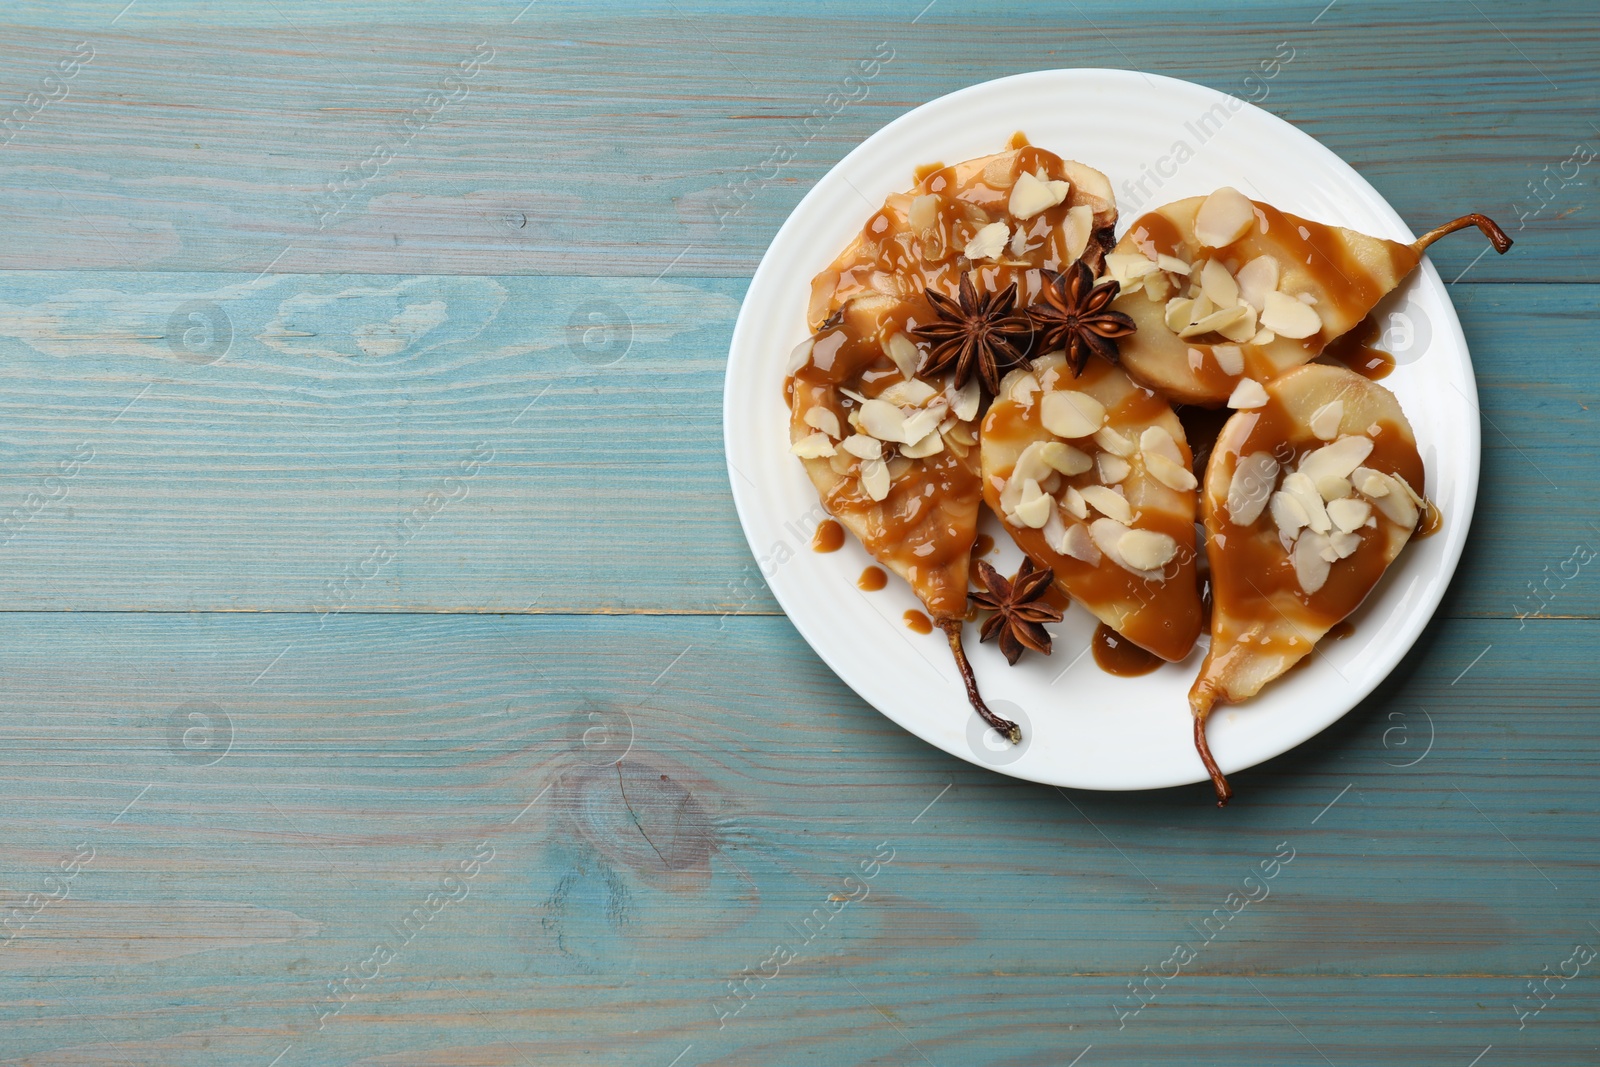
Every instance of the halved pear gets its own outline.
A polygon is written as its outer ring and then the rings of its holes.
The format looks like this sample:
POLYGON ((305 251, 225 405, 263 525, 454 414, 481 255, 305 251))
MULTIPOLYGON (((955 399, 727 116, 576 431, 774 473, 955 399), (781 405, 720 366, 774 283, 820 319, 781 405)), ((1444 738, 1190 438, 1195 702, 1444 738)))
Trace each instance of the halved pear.
POLYGON ((1035 359, 1033 369, 1010 374, 984 420, 981 439, 984 498, 1019 546, 1034 561, 1053 570, 1056 585, 1129 640, 1168 661, 1187 656, 1202 627, 1202 608, 1196 576, 1195 525, 1197 488, 1183 427, 1165 399, 1133 383, 1122 371, 1096 354, 1074 378, 1060 352, 1035 359))
POLYGON ((1032 302, 1046 283, 1045 270, 1062 270, 1083 255, 1098 260, 1109 246, 1116 216, 1109 181, 1097 171, 1029 146, 936 170, 909 192, 891 195, 830 267, 815 277, 807 316, 814 334, 793 354, 785 384, 792 450, 801 458, 825 508, 883 564, 908 582, 947 637, 974 709, 995 729, 1018 742, 1020 729, 985 706, 961 644, 961 626, 968 614, 969 569, 981 499, 976 423, 984 396, 976 376, 958 388, 950 376, 919 377, 930 346, 915 339, 915 326, 936 320, 926 292, 956 297, 963 275, 986 297, 1016 283, 1022 305, 1032 302))
POLYGON ((1310 653, 1321 638, 1363 601, 1411 538, 1423 513, 1424 469, 1411 428, 1392 391, 1341 367, 1312 364, 1291 371, 1265 384, 1266 401, 1255 409, 1238 411, 1224 426, 1209 459, 1201 498, 1212 584, 1211 645, 1190 694, 1196 745, 1223 805, 1232 793, 1206 745, 1205 722, 1215 703, 1245 701, 1310 653))
POLYGON ((1139 329, 1120 346, 1121 361, 1132 376, 1180 403, 1215 406, 1225 403, 1241 379, 1264 381, 1316 358, 1329 343, 1355 326, 1418 265, 1425 250, 1442 235, 1476 225, 1502 254, 1513 244, 1493 221, 1477 213, 1451 221, 1409 245, 1303 219, 1225 187, 1205 197, 1193 197, 1161 207, 1135 221, 1107 259, 1107 272, 1122 283, 1122 294, 1112 305, 1133 318, 1139 329))

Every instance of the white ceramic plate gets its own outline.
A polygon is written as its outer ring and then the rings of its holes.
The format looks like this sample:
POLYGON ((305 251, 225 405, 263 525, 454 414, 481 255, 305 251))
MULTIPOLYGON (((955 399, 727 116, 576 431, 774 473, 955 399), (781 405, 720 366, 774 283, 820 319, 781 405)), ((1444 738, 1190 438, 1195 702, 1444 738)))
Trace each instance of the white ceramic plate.
MULTIPOLYGON (((818 182, 782 226, 755 273, 734 332, 725 385, 725 443, 737 511, 766 581, 800 633, 848 685, 894 722, 948 753, 1020 778, 1056 785, 1111 790, 1169 787, 1206 779, 1193 744, 1187 693, 1208 642, 1204 636, 1186 661, 1131 680, 1104 674, 1087 651, 1095 621, 1076 605, 1056 628, 1053 656, 1026 655, 1013 669, 968 626, 968 649, 981 687, 994 709, 1024 723, 1025 744, 1007 746, 972 713, 942 634, 914 635, 901 621, 904 611, 919 606, 908 586, 891 576, 889 589, 866 595, 855 581, 871 560, 853 539, 841 552, 817 554, 808 542, 823 512, 799 461, 790 455, 782 387, 787 354, 803 339, 810 278, 830 263, 888 194, 911 187, 913 167, 934 161, 954 162, 1002 150, 1013 131, 1024 130, 1033 144, 1105 171, 1117 192, 1122 230, 1145 209, 1227 185, 1301 215, 1405 242, 1415 239, 1395 211, 1354 170, 1309 136, 1249 103, 1188 82, 1122 70, 1078 69, 1033 72, 984 83, 922 105, 873 134, 818 182)), ((1426 493, 1444 513, 1441 533, 1411 545, 1353 618, 1355 634, 1322 647, 1309 665, 1275 682, 1245 706, 1220 706, 1209 727, 1210 744, 1223 771, 1235 772, 1285 752, 1335 722, 1382 682, 1422 632, 1448 585, 1468 534, 1479 474, 1480 442, 1475 384, 1466 345, 1442 280, 1428 262, 1379 309, 1390 314, 1385 340, 1400 365, 1383 383, 1397 393, 1414 427, 1427 472, 1426 493)), ((1003 547, 991 561, 1009 575, 1021 557, 991 516, 984 527, 1003 547)), ((1431 226, 1472 206, 1449 205, 1431 226)))

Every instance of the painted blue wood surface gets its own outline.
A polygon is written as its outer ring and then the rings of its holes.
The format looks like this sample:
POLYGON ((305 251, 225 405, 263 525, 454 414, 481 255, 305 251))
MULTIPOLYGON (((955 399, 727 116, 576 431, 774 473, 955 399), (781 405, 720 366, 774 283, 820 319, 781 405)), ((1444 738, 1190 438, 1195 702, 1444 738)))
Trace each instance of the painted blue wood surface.
POLYGON ((39 1065, 965 1064, 1592 1064, 1600 1061, 1600 959, 1579 965, 1574 945, 1599 945, 1596 647, 1600 589, 1583 553, 1600 544, 1594 163, 1562 173, 1577 144, 1594 145, 1600 26, 1587 6, 1242 2, 1220 5, 825 3, 797 9, 673 0, 602 11, 580 3, 473 0, 451 5, 19 0, 0 16, 0 904, 0 1063, 39 1065), (985 78, 1047 66, 1140 66, 1248 96, 1247 73, 1281 41, 1295 54, 1261 103, 1325 141, 1371 179, 1415 228, 1472 207, 1508 222, 1516 250, 1474 262, 1470 241, 1437 249, 1477 364, 1486 450, 1474 537, 1439 617, 1380 692, 1312 743, 1239 777, 1240 801, 1218 814, 1199 787, 1139 795, 1064 793, 1003 778, 925 747, 854 698, 775 612, 733 517, 720 453, 720 373, 746 277, 786 212, 832 162, 879 125, 933 96, 985 78), (760 164, 877 41, 895 50, 865 98, 838 109, 775 177, 760 164), (401 145, 393 131, 474 54, 479 66, 401 145), (373 546, 400 539, 395 560, 361 577, 373 546), (395 157, 361 176, 374 143, 395 157))

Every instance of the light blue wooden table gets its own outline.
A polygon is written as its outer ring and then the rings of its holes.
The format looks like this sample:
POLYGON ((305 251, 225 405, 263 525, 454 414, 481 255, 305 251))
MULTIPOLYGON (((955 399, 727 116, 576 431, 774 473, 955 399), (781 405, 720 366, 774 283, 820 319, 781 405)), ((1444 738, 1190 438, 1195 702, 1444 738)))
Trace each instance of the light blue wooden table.
POLYGON ((0 884, 0 1058, 26 1065, 992 1065, 1305 1064, 1452 1067, 1600 1063, 1600 787, 1600 570, 1598 177, 1600 138, 1600 18, 1589 4, 1243 2, 1159 7, 1093 2, 646 3, 615 10, 559 2, 8 0, 0 24, 0 884), (998 75, 1053 66, 1142 67, 1256 99, 1352 161, 1417 229, 1470 207, 1499 217, 1518 242, 1503 259, 1464 239, 1437 249, 1478 365, 1485 446, 1480 508, 1465 561, 1437 619, 1382 691, 1313 743, 1235 779, 1242 799, 1219 814, 1202 786, 1147 795, 1062 794, 950 760, 866 708, 808 649, 767 594, 732 513, 720 444, 721 367, 746 280, 781 219, 825 169, 881 124, 934 96, 998 75), (1263 87, 1245 79, 1285 48, 1293 58, 1263 87), (880 69, 841 94, 845 76, 872 55, 880 69))

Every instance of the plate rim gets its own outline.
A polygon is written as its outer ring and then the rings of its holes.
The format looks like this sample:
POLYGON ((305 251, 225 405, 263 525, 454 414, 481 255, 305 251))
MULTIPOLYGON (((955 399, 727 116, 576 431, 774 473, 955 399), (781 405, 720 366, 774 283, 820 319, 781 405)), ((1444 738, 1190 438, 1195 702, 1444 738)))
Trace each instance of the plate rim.
MULTIPOLYGON (((742 489, 735 459, 735 404, 736 356, 755 327, 751 295, 757 293, 766 274, 779 269, 772 252, 802 225, 803 208, 836 175, 847 182, 842 171, 877 142, 916 122, 932 108, 949 107, 969 97, 1015 90, 1031 83, 1088 76, 1108 83, 1134 78, 1183 94, 1198 94, 1209 104, 1232 102, 1267 122, 1317 156, 1312 165, 1333 173, 1342 185, 1353 186, 1402 238, 1415 240, 1414 234, 1386 198, 1344 159, 1293 123, 1254 104, 1202 84, 1157 73, 1118 68, 1066 67, 1027 71, 978 82, 928 100, 894 118, 866 136, 827 170, 797 202, 774 234, 752 274, 731 335, 724 379, 722 411, 724 454, 732 496, 746 542, 756 560, 762 559, 751 516, 756 508, 755 489, 742 489)), ((1432 328, 1447 331, 1460 355, 1465 398, 1475 417, 1461 421, 1469 447, 1459 476, 1460 514, 1448 536, 1439 565, 1440 580, 1424 593, 1413 631, 1385 646, 1363 680, 1332 704, 1346 706, 1329 716, 1319 718, 1300 739, 1264 754, 1235 759, 1218 754, 1225 773, 1234 774, 1268 762, 1311 741, 1354 711, 1391 675, 1429 627, 1455 577, 1475 515, 1482 465, 1482 438, 1475 367, 1447 285, 1425 255, 1416 274, 1436 294, 1445 319, 1432 328)), ((783 582, 775 584, 763 573, 763 580, 790 622, 812 650, 842 682, 874 710, 920 740, 970 764, 1020 780, 1051 786, 1119 792, 1180 788, 1207 781, 1203 769, 1184 777, 1092 785, 987 762, 915 727, 912 720, 890 710, 840 668, 826 642, 813 639, 814 620, 796 616, 783 582)), ((1367 605, 1383 586, 1382 581, 1362 602, 1367 605)), ((1224 710, 1249 708, 1245 705, 1228 705, 1224 710)))

